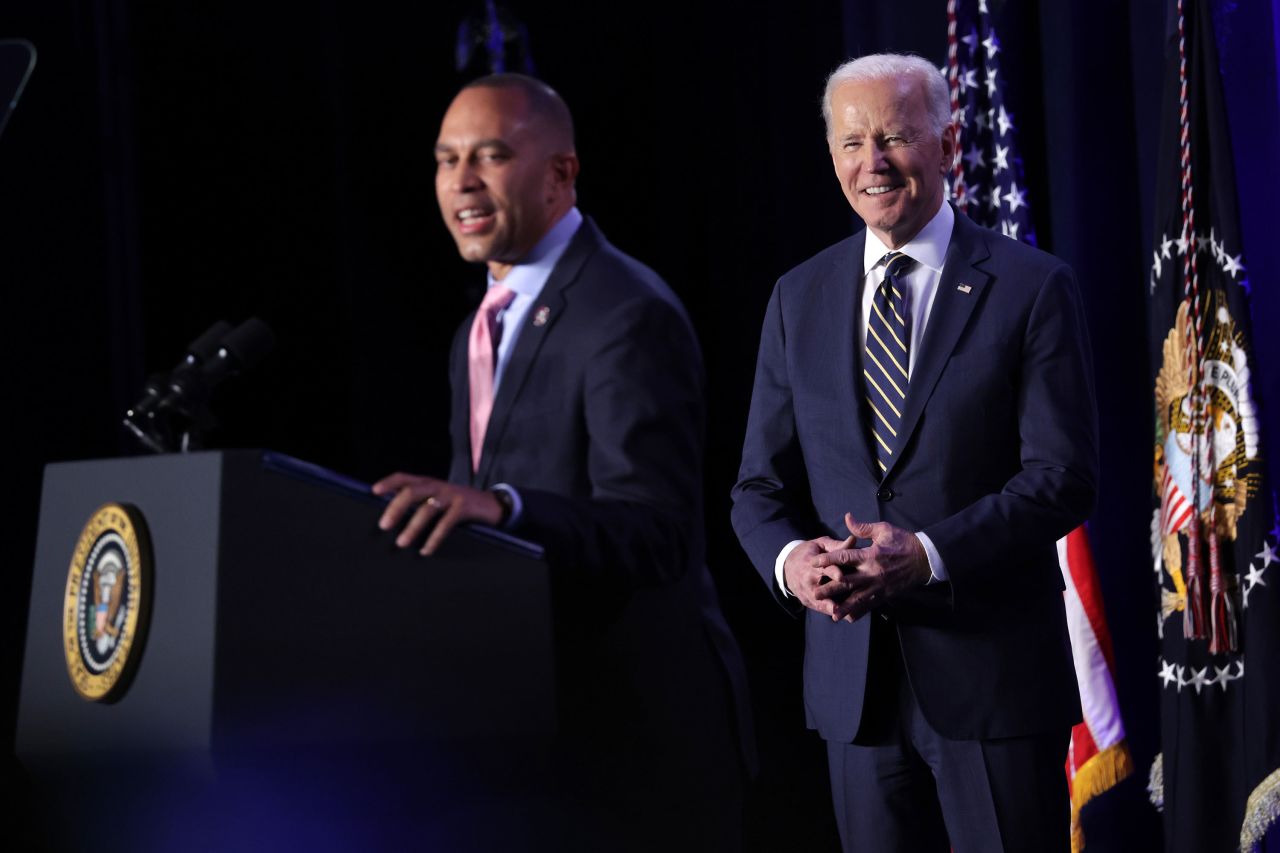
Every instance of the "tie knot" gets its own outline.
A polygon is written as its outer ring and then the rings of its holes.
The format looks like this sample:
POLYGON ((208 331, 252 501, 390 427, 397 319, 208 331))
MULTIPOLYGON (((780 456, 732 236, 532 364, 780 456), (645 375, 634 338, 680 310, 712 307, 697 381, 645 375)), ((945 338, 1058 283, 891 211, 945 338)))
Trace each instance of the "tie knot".
POLYGON ((514 298, 515 293, 512 289, 500 284, 496 284, 488 288, 479 309, 481 313, 491 316, 495 316, 509 305, 514 298))
POLYGON ((890 252, 883 256, 882 261, 885 266, 885 278, 895 278, 903 273, 914 262, 913 259, 903 253, 894 251, 890 252))

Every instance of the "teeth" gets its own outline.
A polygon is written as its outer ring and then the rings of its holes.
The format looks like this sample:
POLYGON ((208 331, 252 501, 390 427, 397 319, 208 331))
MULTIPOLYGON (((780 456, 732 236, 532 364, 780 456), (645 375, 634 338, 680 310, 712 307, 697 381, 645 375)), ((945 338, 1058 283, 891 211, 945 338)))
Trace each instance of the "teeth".
POLYGON ((474 218, 478 218, 487 215, 486 211, 476 208, 469 209, 464 209, 457 214, 458 218, 464 222, 474 218))
POLYGON ((873 195, 877 195, 885 193, 894 188, 890 186, 877 186, 875 187, 869 187, 864 191, 868 194, 873 195))

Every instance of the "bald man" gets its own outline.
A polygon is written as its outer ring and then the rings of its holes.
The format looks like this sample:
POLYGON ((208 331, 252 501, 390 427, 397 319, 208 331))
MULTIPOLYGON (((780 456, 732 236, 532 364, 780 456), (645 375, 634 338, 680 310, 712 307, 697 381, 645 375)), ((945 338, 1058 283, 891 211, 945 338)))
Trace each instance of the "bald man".
MULTIPOLYGON (((571 114, 554 90, 526 76, 506 74, 481 78, 461 90, 445 113, 435 150, 439 208, 463 258, 487 266, 488 290, 480 308, 458 329, 451 355, 453 460, 447 481, 397 472, 374 485, 375 493, 393 496, 379 524, 396 535, 396 544, 431 554, 460 523, 476 522, 501 528, 544 545, 552 578, 561 736, 556 753, 555 824, 545 849, 735 849, 740 846, 741 792, 750 746, 742 661, 718 607, 714 585, 703 562, 702 465, 705 390, 700 350, 679 299, 653 271, 614 248, 576 206, 577 159, 571 114)), ((490 591, 477 577, 478 615, 490 591)))

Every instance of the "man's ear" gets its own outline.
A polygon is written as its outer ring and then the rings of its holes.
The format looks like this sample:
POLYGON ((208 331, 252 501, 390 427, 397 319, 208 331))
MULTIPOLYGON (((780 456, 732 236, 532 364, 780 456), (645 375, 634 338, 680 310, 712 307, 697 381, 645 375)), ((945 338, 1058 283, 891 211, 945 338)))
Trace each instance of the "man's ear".
POLYGON ((958 129, 954 123, 950 123, 944 128, 941 139, 943 159, 942 174, 948 174, 954 166, 957 154, 957 139, 958 129))
POLYGON ((552 155, 551 160, 551 179, 557 187, 572 189, 575 183, 580 167, 579 161, 575 152, 571 151, 552 155))

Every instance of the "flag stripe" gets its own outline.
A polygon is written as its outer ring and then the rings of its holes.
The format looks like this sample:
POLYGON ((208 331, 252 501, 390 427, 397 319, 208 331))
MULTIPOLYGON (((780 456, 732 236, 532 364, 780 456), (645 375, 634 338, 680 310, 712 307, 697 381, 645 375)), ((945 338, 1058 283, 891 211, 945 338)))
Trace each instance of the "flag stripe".
POLYGON ((1066 586, 1065 600, 1074 659, 1086 724, 1095 743, 1100 748, 1106 748, 1123 740, 1125 736, 1112 676, 1110 637, 1107 629, 1094 567, 1083 528, 1078 528, 1058 542, 1059 561, 1066 586))

